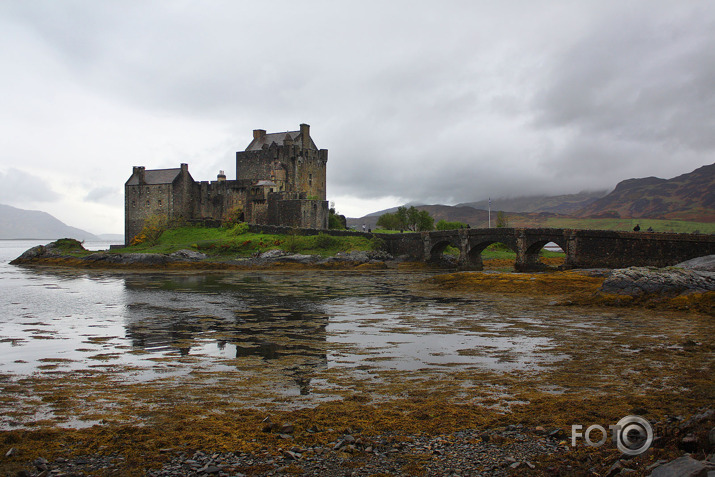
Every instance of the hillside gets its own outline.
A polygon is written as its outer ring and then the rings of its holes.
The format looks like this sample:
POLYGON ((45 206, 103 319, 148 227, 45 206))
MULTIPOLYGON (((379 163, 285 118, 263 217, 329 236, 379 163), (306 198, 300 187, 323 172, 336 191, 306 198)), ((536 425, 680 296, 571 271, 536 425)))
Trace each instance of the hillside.
POLYGON ((0 204, 0 239, 44 239, 73 238, 80 240, 100 240, 95 235, 80 229, 69 226, 47 213, 39 211, 26 210, 0 204))
MULTIPOLYGON (((500 210, 506 212, 522 212, 535 213, 544 212, 560 214, 572 214, 584 208, 592 203, 608 194, 607 189, 602 191, 582 192, 575 194, 569 194, 553 196, 540 195, 538 196, 528 196, 513 198, 500 198, 492 199, 491 210, 500 210)), ((481 200, 481 201, 457 204, 457 206, 466 206, 478 209, 488 210, 489 207, 488 200, 481 200)))
POLYGON ((715 164, 711 164, 671 179, 652 177, 625 180, 619 183, 612 192, 588 205, 573 215, 581 217, 618 218, 659 218, 711 222, 715 222, 715 164))

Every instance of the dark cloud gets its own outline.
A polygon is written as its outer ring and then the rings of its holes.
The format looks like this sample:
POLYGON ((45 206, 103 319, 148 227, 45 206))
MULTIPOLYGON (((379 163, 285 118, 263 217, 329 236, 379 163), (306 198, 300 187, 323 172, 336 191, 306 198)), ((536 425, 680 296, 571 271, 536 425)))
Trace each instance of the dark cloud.
MULTIPOLYGON (((232 150, 244 149, 254 127, 275 131, 296 129, 301 122, 308 122, 318 147, 329 149, 328 195, 369 199, 394 195, 408 201, 453 203, 534 193, 564 193, 612 187, 624 178, 654 175, 672 177, 713 161, 715 120, 715 58, 715 6, 705 2, 636 1, 632 2, 494 2, 448 1, 442 4, 400 1, 390 2, 195 2, 148 3, 139 1, 91 3, 70 0, 51 3, 12 1, 0 5, 4 26, 12 28, 17 56, 16 81, 9 84, 19 112, 41 90, 43 100, 33 110, 40 111, 71 84, 74 94, 102 100, 94 120, 82 122, 75 145, 109 123, 101 118, 112 117, 112 126, 149 117, 147 130, 123 128, 135 133, 171 138, 170 132, 153 129, 185 119, 224 131, 216 142, 191 151, 162 150, 159 142, 151 152, 101 150, 102 160, 127 168, 121 177, 103 178, 87 196, 87 200, 111 203, 111 192, 125 180, 139 156, 146 167, 173 167, 187 161, 196 180, 212 179, 220 168, 233 173, 232 150)), ((94 151, 83 161, 97 161, 94 151)), ((83 150, 76 147, 69 163, 83 150)), ((95 101, 84 108, 94 113, 95 101)))
POLYGON ((571 141, 547 163, 576 170, 582 166, 590 170, 589 164, 604 167, 623 161, 643 164, 640 170, 651 166, 654 159, 687 151, 711 153, 715 147, 715 136, 707 131, 715 130, 715 118, 712 114, 715 103, 715 60, 711 53, 715 48, 715 20, 711 6, 699 3, 659 4, 659 8, 617 11, 603 17, 593 28, 553 60, 544 88, 535 98, 536 126, 547 130, 551 128, 567 128, 572 135, 571 141), (592 142, 593 153, 588 153, 583 146, 592 142), (566 154, 569 149, 581 149, 580 154, 566 154))

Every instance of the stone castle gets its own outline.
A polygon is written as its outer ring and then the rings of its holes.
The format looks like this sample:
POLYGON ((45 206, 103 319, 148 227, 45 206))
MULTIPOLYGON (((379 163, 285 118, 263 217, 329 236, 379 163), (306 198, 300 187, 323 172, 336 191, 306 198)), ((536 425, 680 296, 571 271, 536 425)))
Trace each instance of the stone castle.
POLYGON ((146 219, 155 215, 167 220, 179 219, 190 220, 222 220, 232 216, 248 223, 320 229, 328 228, 328 204, 326 200, 326 169, 328 150, 318 149, 310 136, 310 126, 302 123, 299 130, 267 134, 265 130, 254 130, 252 141, 245 150, 236 153, 236 180, 227 180, 222 170, 215 181, 196 182, 189 173, 187 164, 181 164, 180 168, 147 170, 141 166, 134 166, 132 175, 125 184, 125 241, 127 245, 141 230, 146 219))

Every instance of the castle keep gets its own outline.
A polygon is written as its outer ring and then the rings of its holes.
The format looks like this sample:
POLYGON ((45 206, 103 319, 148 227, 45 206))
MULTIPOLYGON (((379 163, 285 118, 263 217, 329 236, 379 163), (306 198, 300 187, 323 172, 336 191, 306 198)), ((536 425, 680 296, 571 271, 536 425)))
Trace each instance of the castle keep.
POLYGON ((310 135, 310 126, 302 123, 299 130, 267 134, 265 130, 254 130, 252 141, 245 150, 236 153, 236 180, 227 180, 222 170, 215 181, 196 182, 189 173, 187 164, 181 164, 179 168, 148 170, 140 166, 134 166, 132 175, 125 184, 125 241, 127 245, 141 231, 144 221, 153 215, 166 219, 208 219, 221 220, 235 214, 247 223, 321 229, 328 228, 328 204, 326 200, 326 169, 328 150, 317 148, 310 135))

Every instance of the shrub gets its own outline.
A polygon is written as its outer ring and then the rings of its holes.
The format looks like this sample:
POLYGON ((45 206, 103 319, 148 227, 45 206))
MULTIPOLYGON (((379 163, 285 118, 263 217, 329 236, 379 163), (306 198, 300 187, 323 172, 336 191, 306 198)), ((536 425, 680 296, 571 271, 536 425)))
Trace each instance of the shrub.
POLYGON ((150 245, 156 245, 159 238, 167 228, 167 222, 165 217, 157 215, 153 215, 145 219, 142 229, 131 241, 130 245, 134 246, 146 243, 150 245))
POLYGON ((237 223, 230 229, 229 233, 235 236, 242 235, 248 232, 249 230, 249 226, 248 224, 244 222, 239 222, 241 223, 237 223))
POLYGON ((387 247, 386 246, 386 242, 382 238, 376 237, 372 237, 370 240, 370 246, 371 250, 376 251, 386 251, 387 247))
POLYGON ((299 229, 293 227, 287 235, 285 242, 285 250, 291 253, 297 253, 299 246, 299 241, 298 237, 300 233, 299 229))
POLYGON ((325 250, 336 246, 338 242, 336 238, 327 234, 321 232, 316 236, 315 240, 316 248, 325 250))

